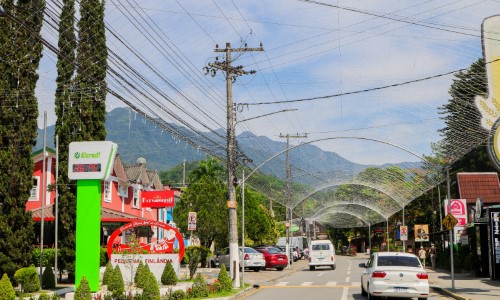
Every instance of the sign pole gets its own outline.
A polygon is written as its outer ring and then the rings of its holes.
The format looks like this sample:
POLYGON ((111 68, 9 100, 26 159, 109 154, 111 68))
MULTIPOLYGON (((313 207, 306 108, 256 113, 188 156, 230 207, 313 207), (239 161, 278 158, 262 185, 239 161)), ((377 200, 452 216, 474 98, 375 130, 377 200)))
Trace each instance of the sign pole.
MULTIPOLYGON (((454 268, 453 249, 453 226, 450 230, 450 236, 449 240, 450 244, 450 254, 451 272, 452 286, 452 290, 455 290, 454 275, 454 268)), ((449 167, 447 167, 447 186, 448 206, 448 212, 451 212, 451 195, 450 184, 449 167)))

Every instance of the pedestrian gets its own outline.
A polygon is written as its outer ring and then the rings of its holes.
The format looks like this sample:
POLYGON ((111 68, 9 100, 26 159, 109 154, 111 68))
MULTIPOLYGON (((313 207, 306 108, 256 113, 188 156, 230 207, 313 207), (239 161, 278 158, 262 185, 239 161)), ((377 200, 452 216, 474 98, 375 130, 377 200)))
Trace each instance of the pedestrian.
POLYGON ((425 250, 423 246, 421 246, 419 251, 418 253, 418 257, 419 257, 424 268, 425 268, 426 251, 425 250))
POLYGON ((436 264, 437 253, 437 249, 436 249, 434 244, 431 244, 431 247, 429 251, 430 257, 432 268, 433 269, 435 268, 436 264))

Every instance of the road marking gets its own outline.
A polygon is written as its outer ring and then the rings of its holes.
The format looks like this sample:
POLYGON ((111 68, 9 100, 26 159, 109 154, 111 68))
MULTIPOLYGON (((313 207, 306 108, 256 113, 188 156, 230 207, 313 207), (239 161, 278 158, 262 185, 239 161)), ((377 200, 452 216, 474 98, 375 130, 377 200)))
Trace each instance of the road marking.
POLYGON ((314 283, 312 282, 304 282, 300 285, 303 286, 310 286, 314 283))
POLYGON ((350 275, 351 273, 351 271, 349 269, 347 272, 347 275, 350 275))
POLYGON ((277 286, 285 286, 289 283, 287 282, 280 282, 275 285, 277 286))
POLYGON ((325 273, 323 272, 321 272, 317 275, 320 276, 321 276, 325 273))
POLYGON ((350 282, 350 277, 346 277, 346 281, 347 283, 350 282))
POLYGON ((353 282, 352 281, 351 286, 360 286, 361 284, 361 282, 353 282))
POLYGON ((345 286, 343 289, 341 300, 347 300, 348 290, 347 286, 346 288, 345 286))
POLYGON ((326 285, 327 286, 336 286, 337 284, 337 282, 335 282, 329 281, 331 282, 327 282, 326 285))

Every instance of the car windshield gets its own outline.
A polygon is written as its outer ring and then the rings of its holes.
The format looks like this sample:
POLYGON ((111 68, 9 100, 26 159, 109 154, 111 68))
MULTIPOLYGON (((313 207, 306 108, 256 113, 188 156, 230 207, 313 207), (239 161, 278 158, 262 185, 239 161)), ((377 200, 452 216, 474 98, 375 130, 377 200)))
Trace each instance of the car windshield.
POLYGON ((268 248, 268 252, 271 254, 280 254, 281 252, 279 249, 275 248, 268 248))
POLYGON ((418 267, 420 266, 419 261, 417 257, 401 256, 379 256, 377 265, 380 266, 395 266, 414 267, 418 267))
POLYGON ((244 250, 245 253, 259 253, 259 252, 252 248, 249 248, 245 247, 244 250))
POLYGON ((316 250, 314 251, 321 250, 329 250, 330 248, 329 244, 314 244, 316 245, 312 245, 312 250, 316 250))

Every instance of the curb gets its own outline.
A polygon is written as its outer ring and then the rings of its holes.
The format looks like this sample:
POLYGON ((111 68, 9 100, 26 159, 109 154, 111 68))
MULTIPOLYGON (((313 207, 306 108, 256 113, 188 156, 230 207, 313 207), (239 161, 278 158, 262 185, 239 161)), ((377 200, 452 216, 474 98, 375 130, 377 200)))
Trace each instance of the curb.
POLYGON ((437 286, 430 286, 430 288, 439 293, 442 294, 446 295, 458 300, 471 300, 468 298, 464 297, 452 292, 447 289, 437 286))

